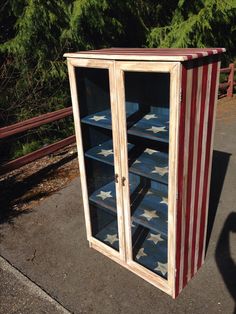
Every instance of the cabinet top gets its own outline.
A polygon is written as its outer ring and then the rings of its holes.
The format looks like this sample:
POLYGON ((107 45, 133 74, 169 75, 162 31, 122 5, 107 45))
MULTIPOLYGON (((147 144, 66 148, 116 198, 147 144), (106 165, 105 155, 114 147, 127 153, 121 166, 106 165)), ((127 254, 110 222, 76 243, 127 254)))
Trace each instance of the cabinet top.
POLYGON ((161 61, 183 61, 200 58, 215 54, 219 54, 225 52, 225 48, 107 48, 103 49, 85 51, 81 51, 73 53, 65 53, 63 57, 72 58, 85 58, 98 59, 121 60, 138 60, 161 61))

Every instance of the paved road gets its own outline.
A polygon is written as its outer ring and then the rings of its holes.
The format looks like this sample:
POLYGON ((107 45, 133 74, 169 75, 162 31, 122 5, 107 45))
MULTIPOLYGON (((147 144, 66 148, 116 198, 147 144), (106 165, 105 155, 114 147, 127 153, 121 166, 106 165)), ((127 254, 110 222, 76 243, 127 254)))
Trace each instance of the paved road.
POLYGON ((108 314, 125 313, 129 314, 188 313, 194 314, 211 313, 219 313, 230 314, 234 313, 236 298, 236 218, 236 114, 236 109, 232 107, 230 112, 221 110, 218 115, 214 148, 213 177, 211 192, 209 234, 209 242, 205 264, 177 299, 174 300, 149 284, 92 249, 89 249, 85 237, 85 231, 79 179, 72 181, 69 186, 47 199, 27 214, 19 216, 9 223, 5 223, 0 226, 0 255, 7 260, 22 273, 38 285, 32 286, 23 275, 11 270, 11 266, 2 259, 0 263, 0 314, 27 313, 66 313, 66 309, 73 313, 85 313, 108 314), (39 286, 43 288, 47 293, 42 297, 39 286))

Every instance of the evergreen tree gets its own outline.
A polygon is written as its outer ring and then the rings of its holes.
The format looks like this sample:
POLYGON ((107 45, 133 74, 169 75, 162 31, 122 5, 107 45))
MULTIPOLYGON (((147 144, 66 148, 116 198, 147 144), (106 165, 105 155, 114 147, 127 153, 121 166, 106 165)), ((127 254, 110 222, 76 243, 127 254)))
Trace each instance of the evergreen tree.
MULTIPOLYGON (((71 104, 69 90, 66 63, 63 57, 64 52, 111 47, 191 47, 222 46, 227 48, 231 60, 236 54, 236 28, 235 24, 236 16, 236 0, 201 0, 197 1, 177 0, 129 0, 125 1, 107 0, 3 0, 0 10, 0 120, 0 126, 6 125, 67 106, 71 104)), ((61 133, 66 134, 72 129, 65 123, 47 126, 47 136, 61 133)))
POLYGON ((205 0, 195 1, 179 0, 176 9, 173 11, 170 23, 163 26, 153 27, 146 41, 150 47, 227 47, 229 57, 233 58, 236 53, 236 23, 236 0, 205 0))

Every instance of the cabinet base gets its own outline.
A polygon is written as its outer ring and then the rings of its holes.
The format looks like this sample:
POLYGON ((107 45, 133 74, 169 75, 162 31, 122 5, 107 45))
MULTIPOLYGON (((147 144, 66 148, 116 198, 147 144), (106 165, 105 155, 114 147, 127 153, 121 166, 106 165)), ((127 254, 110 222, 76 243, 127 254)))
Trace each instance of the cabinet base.
POLYGON ((94 249, 99 252, 108 257, 130 271, 137 275, 151 284, 174 298, 174 293, 169 285, 167 280, 165 280, 158 276, 152 273, 151 271, 147 270, 133 261, 129 261, 125 262, 113 255, 108 252, 104 251, 105 250, 95 243, 89 241, 89 247, 94 249))

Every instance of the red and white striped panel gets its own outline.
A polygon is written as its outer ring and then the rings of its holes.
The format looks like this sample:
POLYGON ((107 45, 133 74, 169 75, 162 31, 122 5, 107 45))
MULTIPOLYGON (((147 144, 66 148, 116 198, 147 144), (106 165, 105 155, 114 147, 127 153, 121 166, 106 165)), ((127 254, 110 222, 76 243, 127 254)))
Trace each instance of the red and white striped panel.
POLYGON ((177 213, 176 246, 176 274, 175 297, 176 297, 202 264, 204 260, 207 218, 212 155, 212 149, 215 115, 215 109, 217 96, 220 64, 218 57, 211 57, 182 63, 182 98, 180 110, 178 149, 178 188, 177 213))
POLYGON ((164 61, 162 60, 171 61, 180 61, 191 60, 218 54, 225 52, 225 48, 106 48, 102 49, 85 51, 79 51, 75 53, 68 53, 63 56, 70 57, 77 57, 96 58, 101 59, 124 60, 130 59, 133 60, 137 59, 140 60, 147 60, 164 61))

